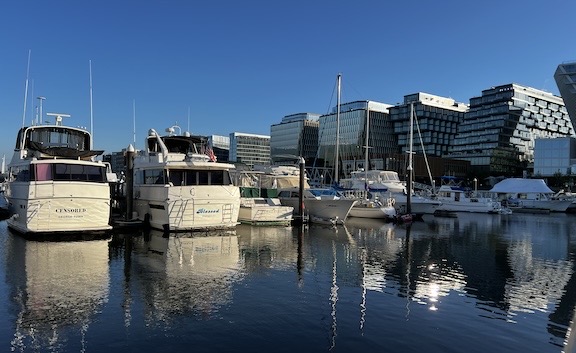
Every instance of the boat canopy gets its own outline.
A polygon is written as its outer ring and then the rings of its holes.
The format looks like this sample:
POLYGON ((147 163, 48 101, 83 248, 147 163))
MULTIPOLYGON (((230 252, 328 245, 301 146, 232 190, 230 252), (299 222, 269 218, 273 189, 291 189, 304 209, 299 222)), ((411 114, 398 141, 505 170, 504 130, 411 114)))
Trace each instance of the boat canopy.
POLYGON ((513 178, 507 178, 497 183, 490 191, 496 193, 526 193, 524 194, 533 193, 553 193, 553 191, 548 187, 543 179, 535 179, 513 178))

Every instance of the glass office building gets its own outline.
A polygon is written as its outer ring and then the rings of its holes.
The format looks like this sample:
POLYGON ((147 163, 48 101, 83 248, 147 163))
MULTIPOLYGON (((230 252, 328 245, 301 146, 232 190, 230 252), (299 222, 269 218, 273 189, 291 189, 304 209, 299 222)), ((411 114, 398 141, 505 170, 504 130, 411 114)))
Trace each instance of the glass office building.
POLYGON ((571 137, 564 137, 562 138, 553 138, 549 139, 539 138, 535 140, 534 159, 534 175, 540 177, 551 177, 558 173, 562 175, 574 174, 576 171, 576 139, 571 137))
POLYGON ((471 161, 471 172, 479 177, 496 176, 521 176, 530 164, 534 162, 534 142, 536 138, 549 138, 574 136, 574 129, 561 98, 547 92, 515 84, 507 84, 482 91, 482 96, 471 98, 469 111, 465 114, 464 119, 458 127, 458 133, 446 157, 471 161))
POLYGON ((404 103, 390 108, 390 119, 394 125, 394 132, 398 138, 398 145, 401 153, 406 154, 409 150, 410 116, 413 111, 413 150, 416 155, 423 155, 440 157, 447 153, 455 138, 458 126, 461 122, 468 108, 467 104, 457 102, 453 99, 420 92, 404 96, 404 103))
POLYGON ((270 148, 272 161, 280 163, 284 161, 294 163, 295 161, 295 156, 302 156, 306 161, 307 165, 311 164, 316 157, 318 149, 318 130, 320 114, 308 113, 299 113, 285 116, 279 124, 271 125, 270 136, 270 148))
POLYGON ((257 165, 270 165, 270 136, 235 132, 230 134, 230 143, 229 162, 236 162, 245 164, 250 167, 257 165))
POLYGON ((555 80, 561 96, 562 96, 566 109, 571 119, 573 126, 576 126, 575 121, 576 123, 576 62, 572 62, 568 63, 564 63, 559 65, 554 75, 555 80))
MULTIPOLYGON (((368 121, 368 150, 370 169, 384 169, 384 157, 389 154, 393 154, 398 151, 397 142, 393 127, 388 115, 388 110, 392 105, 371 101, 356 101, 340 105, 340 115, 336 106, 330 114, 322 115, 319 119, 318 142, 318 167, 325 168, 326 172, 335 170, 336 146, 336 141, 339 141, 339 179, 348 176, 350 172, 364 167, 367 123, 368 121), (339 115, 339 128, 337 129, 338 114, 339 115)), ((331 180, 332 176, 323 175, 324 181, 331 180)))

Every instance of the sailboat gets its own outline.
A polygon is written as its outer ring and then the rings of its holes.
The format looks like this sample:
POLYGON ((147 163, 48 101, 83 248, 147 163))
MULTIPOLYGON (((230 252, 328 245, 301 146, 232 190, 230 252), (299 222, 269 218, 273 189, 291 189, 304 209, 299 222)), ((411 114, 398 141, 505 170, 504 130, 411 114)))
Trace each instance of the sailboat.
POLYGON ((368 156, 369 142, 369 128, 370 112, 368 109, 366 113, 365 144, 365 155, 364 170, 365 192, 357 204, 352 207, 349 214, 350 217, 368 218, 372 218, 388 220, 396 220, 396 210, 394 206, 395 200, 391 197, 382 198, 377 195, 374 197, 370 198, 368 192, 368 186, 367 182, 368 178, 368 172, 369 160, 368 156))

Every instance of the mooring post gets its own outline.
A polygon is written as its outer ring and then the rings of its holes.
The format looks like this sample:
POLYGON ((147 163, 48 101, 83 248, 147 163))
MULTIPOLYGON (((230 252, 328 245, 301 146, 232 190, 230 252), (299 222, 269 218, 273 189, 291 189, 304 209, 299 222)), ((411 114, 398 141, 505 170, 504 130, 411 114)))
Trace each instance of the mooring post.
POLYGON ((299 160, 299 222, 304 223, 304 189, 305 167, 305 161, 303 157, 300 157, 299 160))
POLYGON ((127 207, 126 212, 126 221, 133 219, 133 195, 134 173, 134 163, 133 163, 135 152, 135 148, 130 144, 127 149, 126 154, 126 176, 125 180, 126 184, 125 186, 126 194, 126 203, 127 207))

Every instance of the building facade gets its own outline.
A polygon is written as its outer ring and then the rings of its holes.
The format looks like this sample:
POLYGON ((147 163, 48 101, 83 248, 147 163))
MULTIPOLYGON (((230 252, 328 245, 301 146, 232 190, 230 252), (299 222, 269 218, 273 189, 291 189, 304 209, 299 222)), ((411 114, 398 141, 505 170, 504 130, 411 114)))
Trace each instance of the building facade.
POLYGON ((539 138, 535 140, 534 157, 534 175, 538 177, 551 177, 557 174, 564 175, 571 175, 576 174, 576 139, 571 137, 563 137, 561 138, 555 138, 547 139, 539 138))
POLYGON ((270 132, 270 143, 271 159, 275 162, 282 162, 284 161, 293 163, 296 156, 303 157, 308 165, 313 163, 318 151, 318 131, 320 114, 308 113, 299 113, 285 116, 279 124, 271 125, 270 132))
POLYGON ((479 177, 496 176, 519 176, 523 174, 530 164, 534 162, 534 142, 536 138, 549 138, 574 136, 574 130, 561 98, 547 92, 515 84, 507 84, 482 91, 482 96, 470 98, 470 110, 465 114, 464 119, 458 127, 458 133, 446 157, 471 161, 471 172, 479 177))
POLYGON ((270 165, 270 136, 244 133, 234 132, 230 134, 230 144, 229 161, 231 162, 242 163, 250 167, 257 165, 270 165))
POLYGON ((218 162, 227 162, 229 159, 230 143, 230 139, 228 136, 214 135, 210 135, 208 138, 208 142, 210 146, 211 146, 216 157, 218 162))
POLYGON ((555 81, 559 90, 560 94, 563 99, 567 112, 571 119, 573 126, 576 126, 576 62, 571 62, 569 63, 565 63, 558 66, 554 76, 555 81))
POLYGON ((413 143, 412 151, 416 154, 424 154, 431 157, 440 157, 447 153, 455 138, 458 125, 463 121, 464 115, 468 108, 466 104, 457 102, 453 99, 420 92, 404 96, 404 103, 390 108, 390 119, 394 125, 394 132, 398 137, 398 144, 401 153, 409 152, 410 115, 413 114, 413 143))

